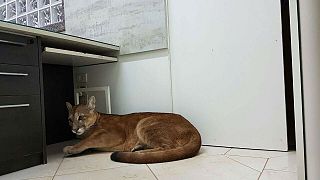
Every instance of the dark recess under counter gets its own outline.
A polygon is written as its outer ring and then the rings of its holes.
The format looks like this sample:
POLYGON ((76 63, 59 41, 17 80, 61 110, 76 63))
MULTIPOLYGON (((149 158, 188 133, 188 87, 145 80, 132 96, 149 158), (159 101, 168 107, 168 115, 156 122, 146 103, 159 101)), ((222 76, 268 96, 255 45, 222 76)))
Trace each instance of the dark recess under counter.
POLYGON ((73 104, 74 100, 73 72, 73 67, 71 66, 54 65, 48 64, 43 64, 43 72, 44 94, 45 113, 46 131, 46 137, 47 145, 64 141, 69 140, 75 138, 74 134, 72 133, 68 123, 68 112, 65 103, 67 101, 73 104))

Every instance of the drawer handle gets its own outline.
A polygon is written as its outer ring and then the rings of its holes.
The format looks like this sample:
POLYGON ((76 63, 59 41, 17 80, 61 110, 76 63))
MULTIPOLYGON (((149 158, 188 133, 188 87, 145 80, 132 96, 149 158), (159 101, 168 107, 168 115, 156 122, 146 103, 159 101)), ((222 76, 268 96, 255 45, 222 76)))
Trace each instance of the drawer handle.
POLYGON ((24 107, 28 107, 31 105, 29 104, 18 104, 16 105, 2 105, 1 104, 0 109, 11 108, 24 107))
POLYGON ((0 75, 13 76, 27 76, 30 74, 24 73, 14 73, 4 72, 0 72, 0 75))
POLYGON ((27 46, 27 43, 17 42, 12 41, 2 40, 0 38, 0 43, 10 44, 11 45, 23 46, 27 46))

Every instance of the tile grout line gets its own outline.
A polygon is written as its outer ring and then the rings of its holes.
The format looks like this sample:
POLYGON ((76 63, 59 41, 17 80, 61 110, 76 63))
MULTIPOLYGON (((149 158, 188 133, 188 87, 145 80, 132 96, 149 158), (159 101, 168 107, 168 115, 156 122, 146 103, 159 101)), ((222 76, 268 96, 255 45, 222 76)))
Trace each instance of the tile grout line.
MULTIPOLYGON (((264 159, 269 158, 277 158, 284 157, 288 156, 288 152, 278 152, 280 153, 284 153, 280 155, 281 154, 277 155, 273 155, 273 156, 271 155, 267 157, 256 156, 248 155, 231 154, 228 156, 236 156, 249 157, 262 158, 266 158, 264 159)), ((227 150, 226 154, 231 151, 231 149, 235 149, 236 151, 236 148, 231 148, 228 152, 227 150)), ((254 150, 247 150, 250 151, 256 151, 254 150)), ((260 150, 258 151, 262 151, 264 150, 260 150)), ((263 152, 267 152, 269 151, 265 151, 263 152)))
POLYGON ((234 148, 231 148, 222 155, 225 155, 233 149, 234 148))
POLYGON ((90 170, 78 172, 67 173, 63 174, 55 175, 56 176, 61 176, 70 175, 79 174, 91 172, 106 170, 109 170, 121 168, 133 166, 134 165, 125 165, 127 166, 123 166, 108 168, 104 168, 100 169, 90 170))
POLYGON ((261 172, 257 180, 259 180, 261 177, 262 173, 263 173, 268 162, 270 158, 267 158, 267 161, 266 161, 262 171, 261 172))
POLYGON ((250 158, 263 159, 268 159, 271 157, 261 157, 253 156, 249 156, 235 155, 227 155, 225 156, 234 157, 245 157, 250 158))
POLYGON ((298 172, 286 170, 282 170, 268 169, 264 169, 264 170, 278 172, 285 172, 292 173, 296 173, 298 172))
POLYGON ((251 169, 260 173, 262 173, 260 171, 249 166, 242 163, 231 158, 226 155, 224 156, 231 160, 240 164, 251 169))
POLYGON ((146 165, 156 179, 157 180, 158 180, 157 176, 155 174, 148 165, 147 163, 146 165))
POLYGON ((57 173, 61 165, 65 158, 63 156, 63 158, 60 163, 53 176, 52 179, 53 180, 57 173))
POLYGON ((239 155, 234 154, 230 155, 227 156, 229 156, 233 157, 231 156, 245 157, 256 158, 260 158, 267 159, 274 158, 276 157, 272 157, 268 156, 268 157, 257 156, 243 155, 239 155))
POLYGON ((42 178, 50 177, 50 178, 53 176, 38 176, 40 177, 36 177, 24 178, 20 180, 32 180, 42 178))

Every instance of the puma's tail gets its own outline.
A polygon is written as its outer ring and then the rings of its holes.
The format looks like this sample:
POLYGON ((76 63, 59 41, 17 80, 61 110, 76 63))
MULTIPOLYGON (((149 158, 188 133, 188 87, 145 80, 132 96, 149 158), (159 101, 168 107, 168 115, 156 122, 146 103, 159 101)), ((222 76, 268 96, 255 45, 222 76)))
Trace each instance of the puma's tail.
POLYGON ((183 146, 172 149, 166 149, 157 151, 145 152, 141 151, 131 152, 115 152, 111 154, 111 160, 118 162, 131 163, 141 164, 152 163, 156 163, 172 161, 184 159, 192 157, 198 154, 199 150, 201 146, 201 137, 199 133, 192 135, 189 142, 183 146))

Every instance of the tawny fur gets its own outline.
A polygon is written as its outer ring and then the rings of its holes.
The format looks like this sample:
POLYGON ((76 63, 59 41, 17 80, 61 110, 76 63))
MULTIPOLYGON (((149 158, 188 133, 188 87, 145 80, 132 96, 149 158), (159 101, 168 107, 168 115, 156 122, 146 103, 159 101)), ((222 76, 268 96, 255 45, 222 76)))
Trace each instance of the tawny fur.
POLYGON ((193 157, 197 154, 201 146, 201 138, 199 133, 195 127, 181 115, 170 113, 136 113, 125 115, 112 115, 99 113, 94 110, 95 106, 95 98, 91 97, 87 105, 78 105, 72 107, 70 103, 67 103, 69 114, 69 121, 74 133, 78 134, 83 139, 77 144, 73 146, 66 146, 63 151, 67 155, 71 155, 80 153, 88 149, 95 149, 103 151, 110 151, 114 152, 111 156, 112 160, 120 162, 133 163, 154 163, 172 161, 193 157))

